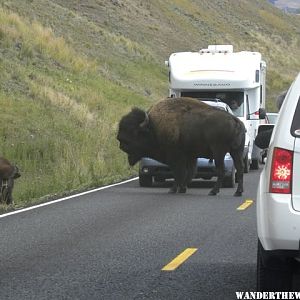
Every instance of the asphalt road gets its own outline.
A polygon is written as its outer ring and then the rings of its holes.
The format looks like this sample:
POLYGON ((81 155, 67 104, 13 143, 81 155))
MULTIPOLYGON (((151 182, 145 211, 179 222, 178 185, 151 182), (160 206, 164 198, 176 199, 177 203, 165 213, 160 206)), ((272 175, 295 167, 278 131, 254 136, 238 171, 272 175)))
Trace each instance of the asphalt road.
POLYGON ((186 194, 169 195, 167 186, 158 186, 151 188, 140 188, 135 181, 36 209, 5 217, 0 219, 0 299, 146 299, 236 299, 235 291, 256 291, 256 243, 255 201, 259 171, 252 171, 245 175, 245 192, 243 197, 233 197, 234 189, 222 189, 218 196, 207 196, 211 184, 207 182, 194 184, 186 194), (188 247, 199 249, 174 271, 162 271, 162 268, 188 247), (244 210, 236 210, 247 199, 254 199, 253 205, 244 210))

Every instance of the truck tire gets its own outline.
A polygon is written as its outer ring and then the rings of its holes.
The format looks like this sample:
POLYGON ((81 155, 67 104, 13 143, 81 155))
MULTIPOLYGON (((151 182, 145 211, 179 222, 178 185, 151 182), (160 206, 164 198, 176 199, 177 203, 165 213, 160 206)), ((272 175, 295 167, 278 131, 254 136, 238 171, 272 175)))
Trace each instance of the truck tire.
POLYGON ((278 256, 272 255, 272 258, 268 252, 269 251, 265 251, 261 244, 258 239, 257 262, 257 291, 292 291, 293 271, 291 262, 287 259, 284 260, 283 258, 278 256))
POLYGON ((152 185, 152 176, 148 175, 141 175, 140 173, 139 178, 139 185, 142 187, 151 187, 152 185))

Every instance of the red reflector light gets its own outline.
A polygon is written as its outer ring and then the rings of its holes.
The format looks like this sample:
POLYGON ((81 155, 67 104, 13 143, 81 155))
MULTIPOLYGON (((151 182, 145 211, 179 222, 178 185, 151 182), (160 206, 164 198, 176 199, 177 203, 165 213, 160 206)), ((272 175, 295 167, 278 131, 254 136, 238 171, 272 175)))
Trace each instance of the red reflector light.
POLYGON ((270 189, 269 189, 271 193, 277 193, 290 194, 291 192, 292 177, 293 157, 293 152, 285 149, 278 148, 274 148, 272 163, 270 182, 270 189))

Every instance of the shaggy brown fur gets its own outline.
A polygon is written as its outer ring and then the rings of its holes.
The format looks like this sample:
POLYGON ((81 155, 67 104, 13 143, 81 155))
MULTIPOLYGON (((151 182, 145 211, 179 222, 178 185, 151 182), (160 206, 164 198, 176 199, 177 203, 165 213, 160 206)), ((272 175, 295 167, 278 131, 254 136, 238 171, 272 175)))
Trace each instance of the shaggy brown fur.
POLYGON ((1 187, 0 202, 4 202, 7 204, 11 204, 13 201, 12 195, 12 191, 14 186, 14 179, 19 178, 21 175, 19 171, 18 167, 10 163, 10 161, 2 157, 0 157, 0 183, 1 187))
POLYGON ((121 119, 117 138, 120 142, 120 148, 128 154, 129 165, 133 165, 143 157, 149 157, 169 165, 175 177, 175 183, 170 192, 185 192, 187 184, 193 177, 195 169, 197 157, 214 158, 218 174, 218 179, 215 186, 209 194, 214 195, 218 193, 224 176, 224 156, 228 152, 232 155, 237 172, 238 188, 235 195, 240 196, 243 190, 243 154, 245 138, 245 128, 242 122, 233 115, 210 106, 198 100, 190 98, 169 98, 155 104, 147 113, 139 109, 135 108, 128 114, 121 119))

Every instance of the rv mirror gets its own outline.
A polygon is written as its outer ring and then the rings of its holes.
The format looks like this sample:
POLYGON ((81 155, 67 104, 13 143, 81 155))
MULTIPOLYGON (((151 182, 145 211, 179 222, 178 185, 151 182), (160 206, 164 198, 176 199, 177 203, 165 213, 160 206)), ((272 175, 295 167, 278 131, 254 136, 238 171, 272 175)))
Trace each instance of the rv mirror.
POLYGON ((259 119, 265 119, 266 117, 266 112, 264 108, 259 108, 259 119))
POLYGON ((266 112, 264 108, 259 108, 259 110, 252 113, 247 114, 246 118, 248 119, 246 120, 257 120, 257 117, 255 118, 251 118, 251 116, 256 115, 254 116, 258 116, 260 120, 261 119, 265 119, 266 117, 266 112))
POLYGON ((255 145, 262 149, 267 149, 269 146, 270 141, 274 126, 274 124, 261 124, 258 129, 258 133, 255 139, 255 145))
POLYGON ((274 124, 260 124, 258 128, 258 130, 257 134, 261 133, 261 132, 273 130, 274 126, 274 124))

